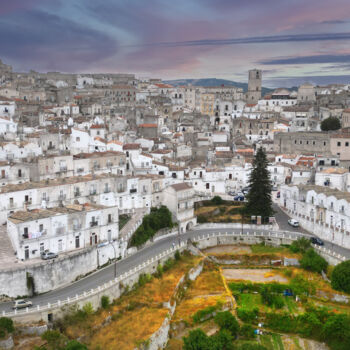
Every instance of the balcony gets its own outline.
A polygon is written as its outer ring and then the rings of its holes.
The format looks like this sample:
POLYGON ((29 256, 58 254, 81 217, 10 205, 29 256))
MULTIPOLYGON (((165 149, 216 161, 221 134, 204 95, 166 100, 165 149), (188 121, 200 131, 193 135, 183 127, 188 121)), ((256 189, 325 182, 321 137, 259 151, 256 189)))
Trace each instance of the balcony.
POLYGON ((125 188, 123 187, 119 187, 117 190, 118 194, 119 193, 125 192, 125 188))
POLYGON ((84 172, 84 168, 79 168, 78 167, 77 172, 80 173, 84 172))
POLYGON ((61 194, 58 196, 58 200, 61 201, 65 200, 66 198, 66 194, 61 194))
POLYGON ((90 195, 96 195, 97 192, 95 188, 94 190, 90 190, 90 195))
POLYGON ((65 232, 65 227, 60 227, 56 228, 56 235, 63 235, 65 232))
POLYGON ((46 197, 42 197, 42 201, 44 201, 49 202, 49 198, 47 195, 46 197))
POLYGON ((44 230, 36 232, 24 233, 22 236, 23 240, 30 240, 39 238, 46 235, 47 234, 47 230, 45 228, 44 230))
POLYGON ((60 166, 60 172, 66 172, 67 170, 67 166, 60 166))
POLYGON ((110 188, 105 188, 104 191, 104 193, 108 193, 112 191, 111 190, 110 188))
POLYGON ((130 193, 137 193, 137 189, 130 189, 130 193))
POLYGON ((81 195, 80 191, 75 191, 74 193, 74 197, 80 197, 81 195))
POLYGON ((90 227, 93 227, 98 226, 98 221, 91 221, 90 223, 90 227))

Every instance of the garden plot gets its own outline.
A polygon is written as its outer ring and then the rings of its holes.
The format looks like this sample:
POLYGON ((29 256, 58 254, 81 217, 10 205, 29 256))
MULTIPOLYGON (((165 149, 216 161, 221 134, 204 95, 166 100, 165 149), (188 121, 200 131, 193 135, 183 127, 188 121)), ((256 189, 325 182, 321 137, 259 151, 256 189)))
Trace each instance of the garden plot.
POLYGON ((223 269, 223 273, 224 277, 228 280, 242 280, 251 281, 257 283, 272 282, 287 283, 288 279, 280 275, 276 274, 276 271, 271 269, 223 269))
POLYGON ((227 245, 223 245, 221 246, 217 246, 204 250, 204 253, 208 255, 223 254, 238 254, 236 255, 244 254, 248 254, 252 252, 251 248, 248 246, 227 245))

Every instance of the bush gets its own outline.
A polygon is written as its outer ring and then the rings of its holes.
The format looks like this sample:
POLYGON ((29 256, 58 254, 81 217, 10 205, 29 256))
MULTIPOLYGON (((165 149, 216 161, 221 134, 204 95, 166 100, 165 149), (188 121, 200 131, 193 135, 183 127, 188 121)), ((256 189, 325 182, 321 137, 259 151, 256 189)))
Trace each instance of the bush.
POLYGON ((153 237, 155 233, 159 230, 163 228, 173 228, 172 215, 168 208, 162 205, 159 209, 155 208, 151 208, 151 213, 144 217, 142 223, 132 236, 130 242, 130 246, 135 246, 139 247, 153 237))
POLYGON ((224 329, 230 332, 233 337, 236 337, 238 333, 239 329, 239 324, 236 318, 228 311, 222 311, 224 312, 219 312, 215 317, 214 321, 220 328, 222 330, 224 329))
POLYGON ((257 308, 252 309, 254 310, 247 310, 242 308, 238 308, 237 311, 237 315, 242 321, 247 322, 253 322, 258 318, 259 314, 259 309, 257 308))
POLYGON ((335 117, 331 117, 324 119, 321 123, 321 130, 324 131, 328 131, 337 130, 341 128, 341 124, 339 118, 335 117))
POLYGON ((158 278, 161 278, 163 274, 163 266, 160 264, 158 264, 156 274, 155 272, 155 276, 158 278))
POLYGON ((305 280, 302 276, 303 275, 297 275, 291 280, 290 285, 290 287, 295 295, 300 295, 298 296, 304 295, 308 296, 309 295, 314 295, 316 289, 314 284, 310 281, 305 280))
POLYGON ((350 294, 350 260, 341 263, 335 266, 331 276, 331 284, 334 289, 341 291, 343 291, 350 294))
POLYGON ((208 339, 209 337, 200 329, 197 329, 190 331, 188 336, 183 338, 184 346, 183 345, 183 350, 201 350, 208 349, 208 339))
POLYGON ((82 310, 86 315, 90 315, 94 313, 94 310, 91 302, 86 303, 83 307, 82 310))
POLYGON ((327 270, 328 263, 327 262, 324 258, 319 255, 311 248, 304 253, 302 258, 300 262, 301 267, 307 270, 315 272, 320 273, 327 270))
POLYGON ((108 308, 110 304, 110 300, 108 296, 104 295, 101 298, 101 307, 104 309, 108 309, 108 308))
POLYGON ((174 261, 175 263, 174 259, 170 258, 166 260, 163 265, 163 270, 164 272, 170 270, 174 265, 174 261))
POLYGON ((308 239, 304 237, 301 238, 295 241, 293 241, 289 248, 291 252, 296 253, 303 253, 307 251, 311 246, 311 241, 308 239))
POLYGON ((52 350, 60 349, 64 349, 67 340, 65 336, 58 331, 56 330, 47 330, 42 334, 41 338, 47 342, 47 349, 52 350))
POLYGON ((12 319, 5 317, 0 317, 0 330, 1 330, 8 333, 13 333, 14 331, 14 327, 12 319))
POLYGON ((197 222, 200 223, 206 223, 207 221, 207 216, 206 216, 202 214, 201 214, 197 216, 197 222))
POLYGON ((68 342, 66 348, 65 346, 64 350, 88 350, 87 346, 81 343, 76 340, 72 340, 68 342))
POLYGON ((149 274, 141 274, 139 275, 138 286, 141 287, 148 283, 152 280, 152 276, 149 274))
POLYGON ((273 330, 283 332, 295 332, 297 323, 296 324, 296 320, 292 316, 287 313, 267 313, 265 318, 266 324, 267 327, 273 330))
POLYGON ((322 331, 322 336, 325 341, 329 344, 332 349, 339 350, 348 350, 350 342, 350 316, 343 314, 339 314, 330 316, 323 326, 322 331))
POLYGON ((216 310, 217 309, 216 306, 210 306, 198 311, 192 316, 192 319, 194 323, 198 323, 211 317, 212 315, 216 310))
POLYGON ((246 343, 241 345, 236 349, 239 350, 267 350, 267 348, 262 345, 261 345, 257 343, 251 344, 253 343, 246 343))
POLYGON ((248 324, 244 324, 240 329, 240 335, 245 338, 248 339, 254 339, 256 336, 254 332, 254 328, 250 325, 248 324))
POLYGON ((223 329, 224 330, 221 330, 217 333, 209 338, 208 346, 204 349, 213 350, 234 350, 234 347, 233 342, 234 338, 231 333, 227 330, 223 329))
POLYGON ((181 255, 179 251, 177 250, 175 253, 174 257, 176 261, 177 261, 181 260, 181 255))
POLYGON ((214 196, 211 200, 211 202, 215 205, 220 205, 224 203, 224 200, 219 196, 214 196))

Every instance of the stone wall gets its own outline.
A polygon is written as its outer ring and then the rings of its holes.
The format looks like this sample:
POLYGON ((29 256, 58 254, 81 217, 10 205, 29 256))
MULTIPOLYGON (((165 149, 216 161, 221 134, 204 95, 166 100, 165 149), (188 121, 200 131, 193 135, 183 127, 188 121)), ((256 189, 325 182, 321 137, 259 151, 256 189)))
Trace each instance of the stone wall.
MULTIPOLYGON (((24 296, 29 294, 27 286, 27 273, 33 277, 34 281, 34 286, 35 292, 39 294, 62 287, 76 280, 78 277, 83 276, 90 272, 107 263, 109 259, 114 257, 114 253, 111 245, 98 248, 97 246, 66 256, 51 260, 43 261, 39 263, 27 266, 22 265, 12 269, 0 270, 0 295, 6 295, 10 297, 24 296)), ((115 243, 117 249, 118 244, 115 243)))

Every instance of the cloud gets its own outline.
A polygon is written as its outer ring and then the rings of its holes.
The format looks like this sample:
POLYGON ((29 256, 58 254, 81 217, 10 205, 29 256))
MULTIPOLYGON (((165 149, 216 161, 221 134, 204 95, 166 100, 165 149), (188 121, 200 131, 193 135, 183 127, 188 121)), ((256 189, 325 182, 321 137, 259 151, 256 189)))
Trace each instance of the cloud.
POLYGON ((289 87, 298 86, 306 82, 311 83, 315 85, 322 85, 320 86, 331 84, 350 84, 350 75, 305 75, 303 76, 285 76, 267 79, 263 81, 264 86, 275 88, 281 86, 289 87))
POLYGON ((115 39, 112 39, 107 35, 96 30, 90 28, 81 23, 77 23, 65 18, 39 10, 33 10, 28 12, 22 12, 18 13, 14 16, 8 16, 0 19, 0 31, 1 53, 2 57, 8 59, 16 64, 22 69, 27 69, 32 68, 40 70, 46 69, 68 71, 81 70, 92 64, 96 64, 103 59, 113 55, 118 51, 118 46, 115 39))
POLYGON ((334 63, 350 63, 350 54, 341 54, 339 55, 329 54, 326 55, 317 55, 303 56, 299 56, 280 58, 269 59, 260 61, 259 63, 265 65, 280 65, 301 64, 311 64, 334 63))
POLYGON ((253 44, 281 43, 292 42, 305 42, 309 41, 314 42, 321 41, 350 40, 350 32, 344 32, 344 33, 300 34, 275 35, 273 36, 247 37, 240 38, 222 39, 208 39, 198 40, 184 41, 164 42, 152 43, 141 45, 135 45, 138 46, 151 46, 168 47, 191 46, 219 46, 230 45, 253 44))

